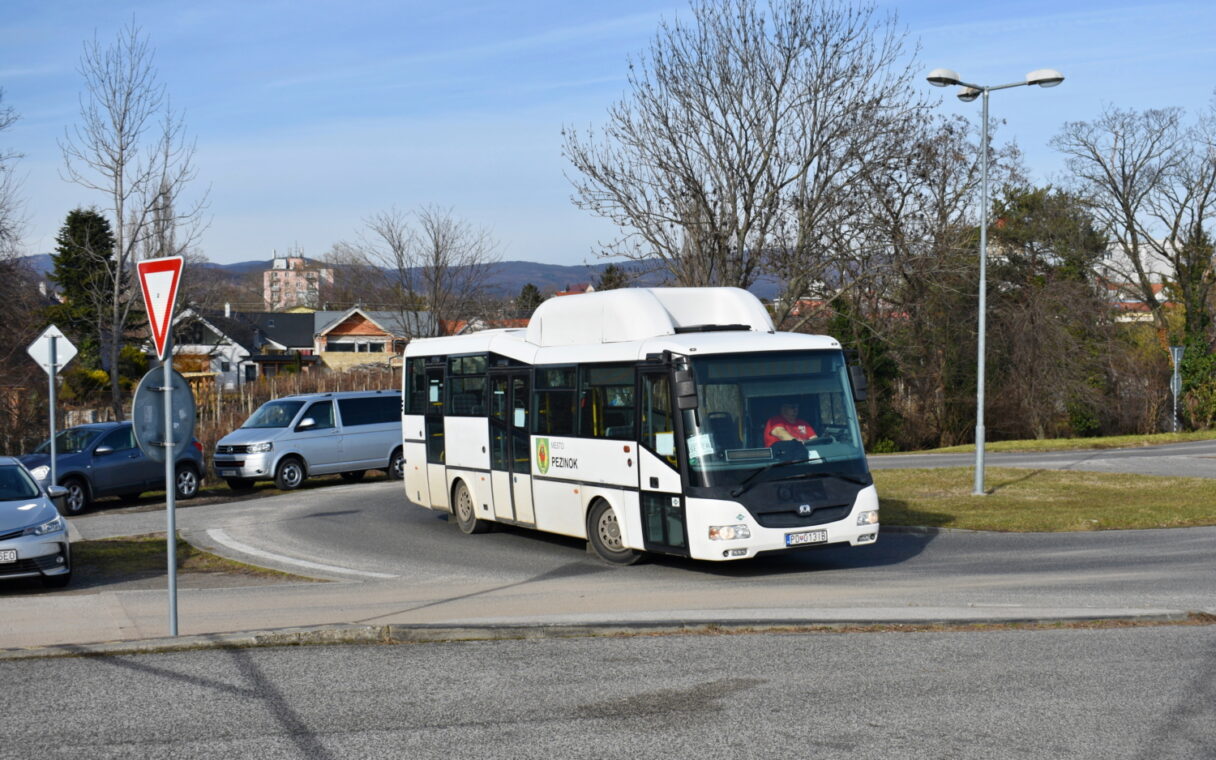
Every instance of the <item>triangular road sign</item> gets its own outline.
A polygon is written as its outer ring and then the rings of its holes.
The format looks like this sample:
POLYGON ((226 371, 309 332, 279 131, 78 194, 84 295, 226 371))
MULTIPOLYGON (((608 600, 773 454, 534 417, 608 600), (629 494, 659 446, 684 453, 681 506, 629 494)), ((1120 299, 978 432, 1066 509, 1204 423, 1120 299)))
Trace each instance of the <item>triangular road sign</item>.
POLYGON ((166 345, 183 264, 183 258, 178 256, 142 260, 136 264, 140 281, 145 308, 148 315, 158 359, 164 360, 166 345))

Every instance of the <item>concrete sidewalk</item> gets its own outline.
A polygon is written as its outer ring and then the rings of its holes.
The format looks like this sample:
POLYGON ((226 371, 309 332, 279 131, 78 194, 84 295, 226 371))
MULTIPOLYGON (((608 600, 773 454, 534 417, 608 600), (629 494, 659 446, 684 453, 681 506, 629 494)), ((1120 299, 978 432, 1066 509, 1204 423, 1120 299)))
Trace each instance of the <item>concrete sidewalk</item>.
MULTIPOLYGON (((822 606, 802 607, 793 599, 773 598, 769 607, 755 607, 754 590, 717 596, 715 607, 690 607, 687 594, 665 590, 639 597, 636 591, 595 576, 515 584, 470 581, 421 584, 395 579, 390 581, 282 584, 244 588, 178 589, 179 637, 197 647, 216 636, 254 637, 283 629, 309 627, 418 629, 441 628, 482 631, 473 638, 486 638, 486 631, 556 626, 595 630, 648 629, 665 626, 718 625, 753 627, 882 624, 987 623, 1100 620, 1183 620, 1188 611, 1169 609, 1080 608, 1002 606, 930 607, 858 607, 843 599, 824 599, 822 606)), ((28 649, 73 652, 76 646, 125 641, 139 647, 165 648, 169 630, 167 590, 155 591, 104 591, 94 594, 59 595, 49 594, 5 598, 0 630, 0 657, 29 654, 28 649)))

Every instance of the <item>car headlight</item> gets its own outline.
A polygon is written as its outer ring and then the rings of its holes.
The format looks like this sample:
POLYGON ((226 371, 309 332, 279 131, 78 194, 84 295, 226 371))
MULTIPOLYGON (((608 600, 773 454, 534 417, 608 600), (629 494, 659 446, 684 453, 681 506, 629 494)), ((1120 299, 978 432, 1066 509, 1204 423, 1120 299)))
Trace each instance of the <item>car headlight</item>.
POLYGON ((253 444, 249 445, 248 450, 251 453, 261 453, 270 452, 272 449, 272 443, 270 442, 253 444))
POLYGON ((58 516, 45 523, 32 527, 26 529, 25 534, 28 535, 40 536, 65 530, 66 524, 62 516, 58 516))
POLYGON ((739 525, 711 526, 708 529, 708 536, 709 540, 724 540, 745 539, 751 537, 750 528, 745 524, 737 524, 739 525))
POLYGON ((35 468, 30 471, 30 473, 35 479, 40 481, 44 480, 49 476, 50 470, 49 466, 44 465, 35 468))
POLYGON ((861 526, 878 524, 879 520, 879 514, 878 510, 859 511, 857 519, 857 525, 861 526))

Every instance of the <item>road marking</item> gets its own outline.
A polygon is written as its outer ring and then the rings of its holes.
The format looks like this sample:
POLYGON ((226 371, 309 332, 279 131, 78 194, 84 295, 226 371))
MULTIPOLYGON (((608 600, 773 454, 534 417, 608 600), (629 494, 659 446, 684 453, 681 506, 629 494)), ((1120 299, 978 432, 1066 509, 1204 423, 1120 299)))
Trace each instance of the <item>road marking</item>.
POLYGON ((235 551, 275 562, 288 564, 325 572, 356 575, 360 576, 386 579, 399 577, 395 575, 357 570, 328 565, 284 556, 263 551, 234 540, 222 529, 210 529, 206 532, 215 542, 235 551))

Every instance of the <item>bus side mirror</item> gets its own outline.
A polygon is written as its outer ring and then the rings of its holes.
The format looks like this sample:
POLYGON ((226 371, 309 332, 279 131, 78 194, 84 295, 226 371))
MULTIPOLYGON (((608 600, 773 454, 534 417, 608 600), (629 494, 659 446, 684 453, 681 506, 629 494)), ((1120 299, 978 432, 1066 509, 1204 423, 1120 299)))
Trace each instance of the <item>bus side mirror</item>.
POLYGON ((677 369, 674 373, 676 400, 677 409, 682 411, 697 409, 699 404, 697 396, 695 380, 692 371, 687 369, 677 369))
POLYGON ((868 392, 868 381, 862 367, 855 365, 848 366, 850 380, 852 387, 855 400, 859 402, 867 400, 868 392))

